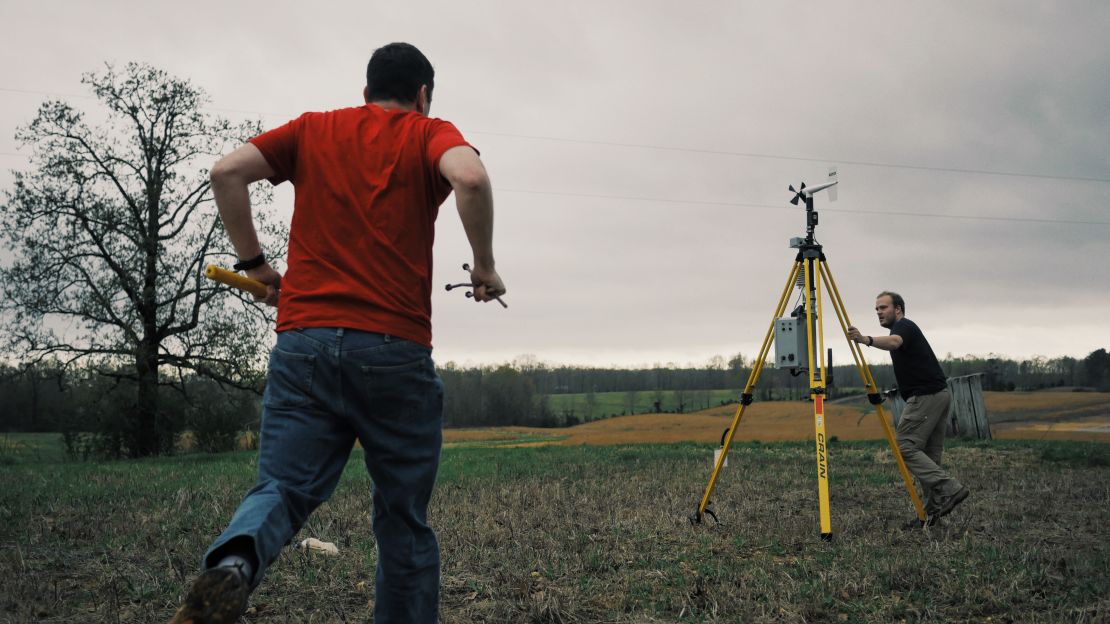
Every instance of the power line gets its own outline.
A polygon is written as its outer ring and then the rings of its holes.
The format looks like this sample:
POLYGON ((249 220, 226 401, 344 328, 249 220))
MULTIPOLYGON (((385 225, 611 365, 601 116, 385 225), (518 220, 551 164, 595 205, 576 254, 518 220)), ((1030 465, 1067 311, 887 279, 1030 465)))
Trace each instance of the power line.
POLYGON ((74 97, 84 99, 95 99, 95 97, 85 94, 80 94, 53 92, 19 89, 0 87, 0 92, 4 92, 24 94, 35 95, 44 95, 54 97, 74 97))
MULTIPOLYGON (((96 99, 95 96, 83 94, 37 91, 20 89, 16 89, 0 87, 0 92, 5 92, 34 95, 43 95, 51 97, 70 97, 91 100, 96 99)), ((279 113, 264 112, 238 109, 209 106, 202 106, 201 108, 211 111, 232 113, 248 115, 256 115, 278 117, 288 117, 279 113)))
MULTIPOLYGON (((677 204, 767 209, 774 210, 781 210, 786 207, 782 205, 707 200, 662 198, 586 193, 505 188, 495 187, 496 192, 582 198, 677 204)), ((846 209, 826 207, 822 210, 845 213, 884 216, 897 216, 964 220, 1030 223, 1103 226, 1110 225, 1108 221, 1100 221, 1014 217, 1005 217, 970 215, 925 213, 901 211, 887 211, 856 209, 846 209)), ((9 152, 0 152, 0 156, 28 158, 29 155, 9 152)), ((787 208, 793 210, 797 208, 787 208)))
MULTIPOLYGON (((700 200, 660 198, 584 193, 503 188, 495 187, 498 192, 599 199, 694 205, 704 205, 781 210, 802 210, 799 208, 788 208, 782 205, 700 200)), ((826 206, 822 210, 834 212, 883 216, 898 216, 945 219, 1005 222, 1019 222, 1051 224, 1110 226, 1110 221, 1100 221, 987 216, 950 214, 920 213, 904 211, 891 211, 831 208, 826 206)))
MULTIPOLYGON (((945 167, 897 163, 790 155, 720 150, 649 144, 618 142, 474 130, 466 130, 471 134, 564 143, 665 151, 804 162, 830 163, 872 167, 923 171, 1037 179, 1110 183, 1110 178, 1079 176, 1069 176, 1031 172, 1024 172, 952 167, 945 167)), ((48 92, 0 87, 0 92, 45 95, 56 97, 75 97, 87 99, 96 99, 88 95, 48 92)), ((206 110, 250 115, 289 118, 291 116, 279 113, 204 106, 206 110)))
POLYGON ((703 149, 645 144, 575 139, 537 135, 529 135, 468 130, 469 134, 485 135, 569 143, 656 150, 756 158, 836 164, 929 171, 951 173, 960 173, 997 176, 1110 183, 1110 178, 1102 178, 1078 176, 1068 176, 1034 173, 950 167, 942 167, 870 161, 862 161, 761 153, 703 149))
MULTIPOLYGON (((522 189, 495 187, 496 192, 580 198, 676 204, 750 208, 781 210, 785 208, 783 205, 674 198, 662 198, 604 194, 522 189)), ((1110 222, 1100 221, 1034 218, 925 213, 855 209, 846 209, 826 207, 822 210, 845 213, 884 216, 893 216, 1003 222, 1107 226, 1110 222)), ((0 152, 0 156, 28 158, 26 154, 7 152, 0 152)), ((797 208, 786 208, 792 210, 797 208)))
MULTIPOLYGON (((677 147, 601 141, 570 139, 532 135, 477 131, 467 131, 474 134, 559 142, 669 151, 814 162, 831 162, 827 159, 677 147)), ((784 208, 779 205, 705 200, 661 198, 538 190, 497 188, 498 192, 628 201, 768 209, 779 210, 784 208)), ((1110 222, 1100 221, 983 216, 852 209, 824 208, 836 212, 874 215, 985 221, 1080 225, 1110 225, 1110 222)), ((947 168, 872 162, 837 160, 838 163, 877 167, 902 168, 932 171, 1079 181, 1110 182, 1110 179, 1062 176, 954 168, 947 168)), ((42 95, 77 97, 94 100, 93 96, 14 89, 0 87, 0 91, 42 95)), ((209 109, 236 113, 281 116, 277 113, 205 107, 209 109)), ((11 152, 0 152, 1 156, 29 158, 27 154, 11 152)))

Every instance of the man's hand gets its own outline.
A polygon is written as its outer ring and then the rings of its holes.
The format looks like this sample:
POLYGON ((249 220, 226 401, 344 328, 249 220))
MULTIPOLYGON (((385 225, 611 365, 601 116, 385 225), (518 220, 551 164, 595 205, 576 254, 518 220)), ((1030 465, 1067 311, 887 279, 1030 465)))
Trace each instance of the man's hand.
POLYGON ((859 343, 867 343, 868 341, 867 336, 862 335, 860 331, 854 326, 848 326, 848 338, 853 341, 859 343))
POLYGON ((282 275, 270 266, 269 263, 265 263, 255 268, 245 271, 245 276, 263 283, 267 285, 267 293, 266 297, 262 298, 255 297, 255 301, 259 301, 271 306, 276 307, 278 303, 282 275))
POLYGON ((470 270, 471 282, 474 285, 473 296, 474 301, 484 302, 493 300, 505 294, 506 289, 500 277, 494 268, 481 266, 476 263, 474 267, 470 270))

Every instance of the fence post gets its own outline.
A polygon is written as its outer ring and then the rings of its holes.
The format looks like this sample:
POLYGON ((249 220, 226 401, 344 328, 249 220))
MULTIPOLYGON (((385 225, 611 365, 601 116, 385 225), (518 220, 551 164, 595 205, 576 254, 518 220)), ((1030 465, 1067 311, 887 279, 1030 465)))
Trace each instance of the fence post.
POLYGON ((903 411, 905 406, 905 401, 896 389, 885 392, 891 414, 894 428, 897 429, 903 411))
POLYGON ((963 376, 948 379, 949 390, 952 395, 952 403, 947 430, 947 434, 972 439, 992 439, 982 394, 982 373, 963 376))

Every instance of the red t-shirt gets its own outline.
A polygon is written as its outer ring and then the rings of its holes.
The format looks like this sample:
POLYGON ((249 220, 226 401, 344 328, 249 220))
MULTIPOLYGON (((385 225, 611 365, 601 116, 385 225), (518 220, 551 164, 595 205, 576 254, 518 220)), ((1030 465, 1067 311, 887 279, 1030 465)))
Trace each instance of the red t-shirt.
POLYGON ((438 209, 453 189, 438 171, 439 159, 447 149, 468 144, 453 124, 406 110, 386 110, 372 104, 322 113, 306 113, 287 124, 250 139, 277 174, 269 180, 274 186, 289 179, 295 186, 295 200, 288 247, 288 265, 282 281, 276 331, 310 327, 343 327, 389 334, 431 346, 431 284, 434 225, 438 209))

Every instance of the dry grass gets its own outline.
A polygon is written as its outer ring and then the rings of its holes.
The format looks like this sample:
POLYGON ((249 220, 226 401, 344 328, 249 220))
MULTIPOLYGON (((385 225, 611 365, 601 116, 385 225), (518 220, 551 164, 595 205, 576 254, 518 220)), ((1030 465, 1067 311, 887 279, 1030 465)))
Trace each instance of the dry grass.
MULTIPOLYGON (((812 450, 809 444, 739 444, 713 498, 724 525, 689 526, 687 520, 706 482, 711 445, 608 447, 584 446, 529 449, 448 448, 430 516, 439 533, 443 557, 442 620, 447 623, 803 622, 1106 622, 1110 616, 1110 546, 1106 526, 1110 495, 1106 447, 1085 446, 1089 460, 1069 464, 1045 458, 1075 457, 1079 446, 1021 443, 955 445, 945 457, 957 475, 973 488, 973 495, 951 518, 926 531, 904 532, 896 528, 911 512, 888 453, 880 443, 841 443, 831 446, 833 544, 817 539, 812 450)), ((200 553, 225 523, 253 478, 252 454, 104 464, 15 464, 0 474, 0 622, 165 622, 195 571, 200 553)), ((281 556, 254 597, 247 623, 362 622, 369 618, 376 554, 370 527, 368 484, 357 451, 335 497, 317 512, 299 538, 313 536, 339 545, 339 556, 320 557, 290 550, 281 556)))
POLYGON ((517 427, 507 427, 503 428, 448 429, 444 431, 444 440, 446 444, 456 444, 479 441, 510 441, 517 440, 524 435, 539 431, 545 431, 533 428, 517 427))
POLYGON ((1002 439, 1058 440, 1069 440, 1110 442, 1110 393, 1072 392, 1059 392, 1044 391, 1040 392, 985 392, 985 401, 995 437, 1002 439))
POLYGON ((1036 392, 985 392, 984 397, 989 414, 1027 414, 1038 413, 1063 415, 1078 411, 1091 409, 1104 412, 1110 411, 1110 393, 1100 392, 1063 392, 1040 391, 1036 392))
POLYGON ((1110 414, 1110 392, 982 392, 987 405, 987 413, 991 415, 991 420, 1066 419, 1095 414, 1110 414))
MULTIPOLYGON (((617 417, 576 426, 568 430, 568 437, 558 443, 563 445, 592 444, 665 443, 684 441, 719 443, 723 430, 730 425, 736 411, 736 406, 723 406, 691 414, 657 414, 617 417)), ((804 439, 814 435, 813 404, 806 402, 789 402, 755 403, 746 408, 741 422, 733 441, 776 441, 804 439)), ((881 426, 874 416, 862 418, 860 412, 852 408, 836 405, 826 405, 825 413, 827 433, 843 440, 874 439, 882 437, 881 426)))

